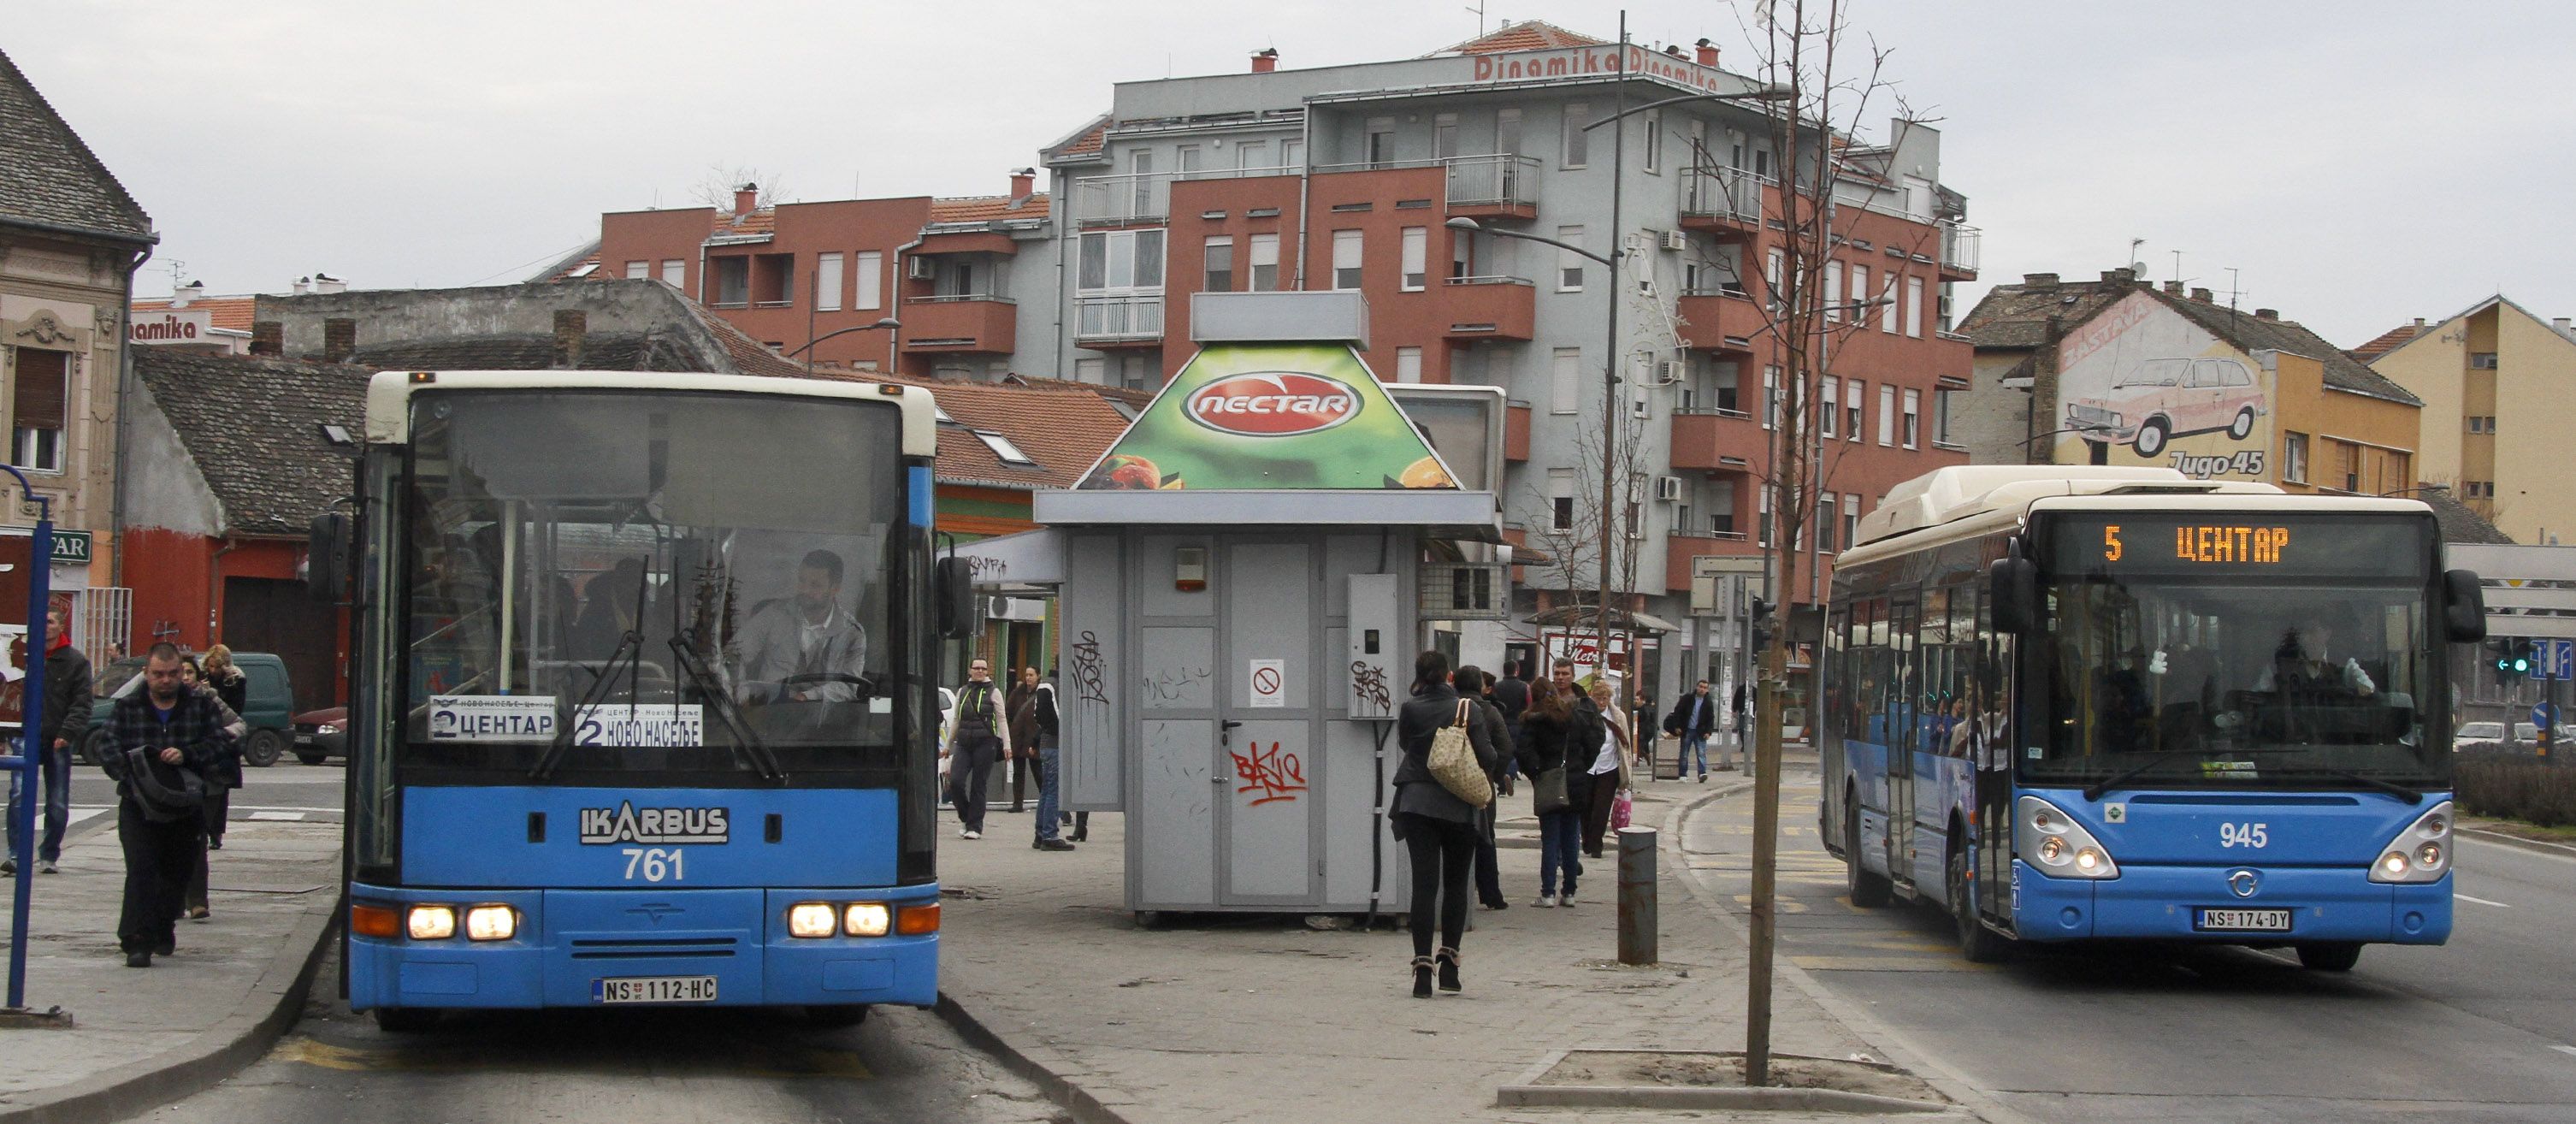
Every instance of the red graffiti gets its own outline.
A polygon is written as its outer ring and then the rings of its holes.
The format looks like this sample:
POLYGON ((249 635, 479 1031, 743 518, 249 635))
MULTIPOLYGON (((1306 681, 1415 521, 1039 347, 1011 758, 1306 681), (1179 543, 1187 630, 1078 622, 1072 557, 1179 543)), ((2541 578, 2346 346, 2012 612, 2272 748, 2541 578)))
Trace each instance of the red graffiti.
POLYGON ((1307 788, 1299 756, 1280 752, 1281 743, 1274 741, 1266 751, 1256 741, 1250 746, 1251 754, 1231 753, 1239 784, 1237 794, 1262 793, 1250 802, 1248 806, 1257 806, 1276 801, 1295 801, 1307 788))

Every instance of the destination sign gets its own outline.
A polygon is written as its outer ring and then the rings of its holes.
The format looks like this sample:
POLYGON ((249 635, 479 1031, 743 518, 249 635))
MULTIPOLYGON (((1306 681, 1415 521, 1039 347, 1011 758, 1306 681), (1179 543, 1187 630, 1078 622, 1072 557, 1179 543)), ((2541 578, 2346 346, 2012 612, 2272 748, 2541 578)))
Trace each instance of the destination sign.
POLYGON ((2261 518, 2224 518, 2160 512, 2124 512, 2052 518, 2050 535, 2052 568, 2064 575, 2215 572, 2310 577, 2416 578, 2428 575, 2429 557, 2426 542, 2429 520, 2413 515, 2307 515, 2263 513, 2261 518))

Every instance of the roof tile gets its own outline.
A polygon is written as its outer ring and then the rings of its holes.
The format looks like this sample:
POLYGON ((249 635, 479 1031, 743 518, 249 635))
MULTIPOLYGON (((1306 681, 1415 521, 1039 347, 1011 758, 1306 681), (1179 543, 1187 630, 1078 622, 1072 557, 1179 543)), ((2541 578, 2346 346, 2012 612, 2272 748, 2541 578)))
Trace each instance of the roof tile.
POLYGON ((12 220, 91 231, 122 240, 147 243, 158 241, 149 216, 5 53, 0 51, 0 223, 12 220))
POLYGON ((1527 20, 1507 23, 1493 31, 1444 49, 1441 54, 1479 54, 1603 45, 1608 41, 1580 34, 1540 20, 1527 20))
POLYGON ((971 222, 1018 218, 1046 218, 1050 196, 1046 193, 1037 193, 1026 197, 988 196, 933 199, 928 220, 933 223, 971 222))
MULTIPOLYGON (((190 301, 188 310, 203 309, 211 312, 210 322, 213 329, 251 331, 257 297, 252 295, 198 297, 190 301)), ((159 313, 173 310, 172 302, 166 299, 133 301, 131 308, 134 313, 159 313)))
POLYGON ((223 509, 227 534, 303 534, 314 516, 349 492, 349 461, 323 438, 321 424, 338 424, 354 434, 363 430, 365 389, 372 367, 264 357, 191 354, 163 348, 137 348, 134 353, 135 373, 166 417, 223 509))

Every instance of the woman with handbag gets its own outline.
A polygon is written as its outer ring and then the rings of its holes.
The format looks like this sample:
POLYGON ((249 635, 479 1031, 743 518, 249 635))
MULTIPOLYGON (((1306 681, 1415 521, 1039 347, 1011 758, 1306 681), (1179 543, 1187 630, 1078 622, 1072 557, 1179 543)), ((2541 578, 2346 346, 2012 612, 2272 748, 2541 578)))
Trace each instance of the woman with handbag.
POLYGON ((1585 758, 1583 767, 1591 782, 1582 820, 1583 850, 1588 857, 1603 858, 1604 839, 1616 802, 1630 787, 1630 758, 1634 750, 1624 711, 1616 702, 1616 691, 1606 675, 1594 679, 1588 697, 1579 705, 1597 716, 1600 731, 1583 746, 1570 747, 1570 753, 1585 758))
POLYGON ((1543 908, 1574 905, 1577 880, 1582 871, 1579 848, 1582 813, 1591 796, 1592 780, 1587 770, 1592 756, 1579 747, 1598 744, 1601 735, 1598 713, 1574 690, 1574 663, 1560 659, 1554 664, 1551 679, 1533 686, 1530 704, 1522 713, 1516 756, 1521 771, 1531 778, 1532 804, 1541 828, 1540 894, 1532 906, 1543 908))
POLYGON ((1391 830, 1407 847, 1412 872, 1411 929, 1415 954, 1412 962, 1414 997, 1431 997, 1436 969, 1440 991, 1461 992, 1459 949, 1467 914, 1467 896, 1482 810, 1491 804, 1495 753, 1473 704, 1451 686, 1448 658, 1435 650, 1418 656, 1412 698, 1399 709, 1397 732, 1403 755, 1395 774, 1390 819, 1391 830), (1432 947, 1435 916, 1441 945, 1432 947))
POLYGON ((239 712, 246 701, 246 677, 232 661, 229 647, 219 644, 209 649, 202 668, 193 657, 182 657, 182 683, 191 692, 214 699, 220 716, 222 737, 210 766, 200 772, 206 785, 199 813, 204 826, 194 850, 194 860, 183 898, 183 911, 188 918, 199 921, 210 919, 208 850, 221 849, 229 802, 229 792, 244 785, 240 744, 248 729, 239 712))

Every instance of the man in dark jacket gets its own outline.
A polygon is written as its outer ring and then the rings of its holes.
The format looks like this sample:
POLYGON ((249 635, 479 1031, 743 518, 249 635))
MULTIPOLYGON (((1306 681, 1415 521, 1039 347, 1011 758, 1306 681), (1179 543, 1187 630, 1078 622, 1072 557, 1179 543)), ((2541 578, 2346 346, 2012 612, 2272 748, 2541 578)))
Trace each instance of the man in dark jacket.
POLYGON ((164 642, 151 648, 144 671, 145 687, 118 700, 110 721, 107 763, 117 778, 120 796, 118 830, 127 870, 118 937, 129 967, 149 967, 153 954, 169 955, 175 948, 175 923, 203 828, 201 807, 173 798, 187 790, 190 773, 200 781, 218 766, 225 722, 221 703, 211 694, 189 690, 183 680, 181 658, 175 647, 164 642))
POLYGON ((1060 837, 1060 718, 1055 701, 1055 687, 1051 671, 1046 681, 1035 683, 1030 692, 1030 733, 1035 746, 1031 764, 1035 767, 1039 788, 1034 848, 1047 851, 1070 851, 1075 845, 1060 837))
MULTIPOLYGON (((85 655, 72 645, 68 623, 62 610, 50 609, 47 616, 48 649, 45 656, 44 693, 38 744, 42 751, 43 821, 37 852, 40 873, 55 874, 69 817, 71 778, 71 753, 87 734, 92 706, 92 679, 90 665, 85 655)), ((19 828, 20 773, 12 777, 8 814, 8 857, 0 859, 0 874, 15 874, 23 844, 19 828)))
POLYGON ((1721 762, 1720 770, 1733 771, 1741 764, 1743 772, 1752 772, 1750 726, 1751 715, 1750 706, 1751 700, 1745 683, 1739 680, 1733 688, 1731 703, 1735 735, 1735 761, 1721 762))
POLYGON ((1011 752, 1008 739, 1010 730, 1003 693, 991 679, 988 660, 977 658, 970 662, 969 682, 958 691, 954 724, 941 756, 953 758, 950 771, 950 802, 959 815, 961 839, 980 840, 985 822, 989 776, 996 763, 1011 752))
POLYGON ((1663 722, 1663 730, 1680 738, 1681 744, 1677 766, 1677 777, 1696 761, 1698 782, 1706 782, 1709 770, 1705 743, 1715 731, 1718 717, 1716 700, 1711 697, 1709 680, 1699 679, 1691 693, 1681 697, 1663 722))

